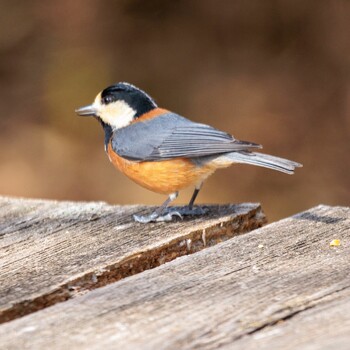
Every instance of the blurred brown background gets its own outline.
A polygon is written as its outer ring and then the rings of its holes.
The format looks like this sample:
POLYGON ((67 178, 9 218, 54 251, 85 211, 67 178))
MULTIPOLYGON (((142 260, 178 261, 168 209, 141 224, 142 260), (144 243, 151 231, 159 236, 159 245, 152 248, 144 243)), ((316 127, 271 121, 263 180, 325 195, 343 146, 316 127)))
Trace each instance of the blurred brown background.
MULTIPOLYGON (((91 0, 33 1, 1 0, 0 5, 0 104, 2 112, 0 126, 0 194, 41 198, 83 200, 103 200, 112 203, 135 203, 160 204, 165 198, 141 188, 119 173, 112 167, 103 151, 103 132, 95 120, 75 117, 75 107, 90 103, 102 88, 119 81, 128 81, 147 91, 159 104, 194 120, 207 123, 230 132, 238 138, 263 143, 265 152, 302 162, 304 167, 291 176, 255 167, 240 165, 218 172, 208 180, 199 196, 198 202, 261 202, 271 221, 321 203, 349 205, 350 165, 350 2, 313 0, 267 1, 200 0, 165 1, 155 0, 95 1, 91 0)), ((193 189, 181 193, 178 203, 186 203, 193 189)))

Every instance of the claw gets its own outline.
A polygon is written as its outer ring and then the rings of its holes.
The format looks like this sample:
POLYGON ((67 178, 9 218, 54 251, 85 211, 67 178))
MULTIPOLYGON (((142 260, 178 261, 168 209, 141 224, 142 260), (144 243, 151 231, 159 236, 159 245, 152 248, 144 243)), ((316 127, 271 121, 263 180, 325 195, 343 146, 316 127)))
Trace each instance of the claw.
POLYGON ((209 208, 205 207, 196 207, 191 209, 191 214, 189 215, 204 215, 208 213, 209 212, 209 208))
POLYGON ((133 215, 134 220, 137 222, 141 223, 160 222, 165 222, 172 221, 172 217, 175 216, 182 218, 181 214, 177 211, 173 211, 166 214, 167 215, 160 216, 155 212, 147 216, 145 216, 133 215))
POLYGON ((147 216, 135 215, 133 215, 134 220, 137 222, 142 223, 146 223, 155 222, 158 217, 157 213, 153 213, 147 216))
POLYGON ((177 211, 173 211, 166 214, 167 215, 159 216, 156 220, 157 222, 168 221, 172 221, 172 217, 175 216, 177 216, 181 218, 182 219, 183 219, 182 215, 177 211))
POLYGON ((198 207, 190 208, 188 206, 180 208, 178 212, 182 215, 185 216, 199 216, 204 215, 209 212, 209 208, 203 207, 198 207))

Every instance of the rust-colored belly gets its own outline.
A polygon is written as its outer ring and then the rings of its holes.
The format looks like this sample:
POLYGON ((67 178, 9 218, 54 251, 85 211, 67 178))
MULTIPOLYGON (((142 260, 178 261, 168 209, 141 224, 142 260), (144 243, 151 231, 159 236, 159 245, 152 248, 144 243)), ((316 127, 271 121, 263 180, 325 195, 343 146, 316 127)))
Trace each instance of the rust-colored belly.
POLYGON ((196 184, 204 180, 215 171, 215 167, 211 164, 207 164, 203 166, 198 166, 188 159, 182 158, 161 161, 157 162, 153 161, 137 162, 130 161, 123 158, 116 154, 112 149, 111 144, 108 145, 108 154, 111 161, 115 167, 135 182, 151 191, 163 194, 169 194, 196 184))

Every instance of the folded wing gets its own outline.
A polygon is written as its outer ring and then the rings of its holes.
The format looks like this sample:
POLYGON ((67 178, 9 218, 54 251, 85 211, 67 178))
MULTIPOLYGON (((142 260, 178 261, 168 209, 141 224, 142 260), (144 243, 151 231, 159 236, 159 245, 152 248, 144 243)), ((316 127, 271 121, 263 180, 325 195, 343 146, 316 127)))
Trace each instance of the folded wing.
POLYGON ((185 118, 173 113, 167 113, 152 119, 135 123, 115 131, 111 141, 113 150, 120 156, 127 159, 135 161, 157 161, 183 157, 184 158, 193 158, 219 154, 229 153, 235 151, 249 150, 251 148, 262 148, 257 144, 249 142, 236 140, 233 136, 207 125, 193 122, 185 118))

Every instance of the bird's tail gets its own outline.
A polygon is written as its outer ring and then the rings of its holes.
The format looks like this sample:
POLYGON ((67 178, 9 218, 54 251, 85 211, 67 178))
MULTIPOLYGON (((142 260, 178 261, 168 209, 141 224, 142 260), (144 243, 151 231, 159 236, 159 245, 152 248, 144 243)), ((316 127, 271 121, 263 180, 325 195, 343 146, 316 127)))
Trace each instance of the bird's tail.
POLYGON ((238 163, 249 164, 267 168, 290 174, 294 173, 295 168, 302 167, 302 164, 293 161, 278 157, 266 154, 253 152, 243 151, 234 152, 222 155, 215 160, 216 162, 224 164, 231 163, 238 163))

